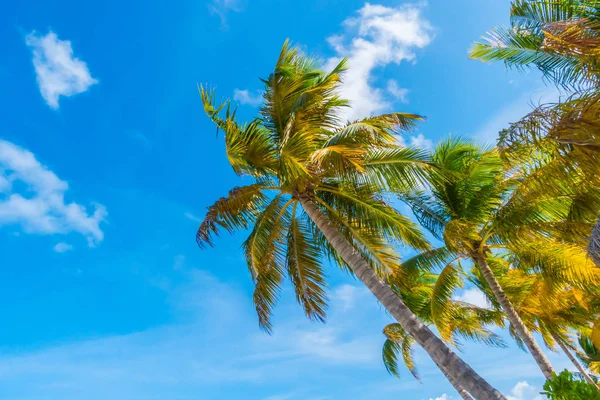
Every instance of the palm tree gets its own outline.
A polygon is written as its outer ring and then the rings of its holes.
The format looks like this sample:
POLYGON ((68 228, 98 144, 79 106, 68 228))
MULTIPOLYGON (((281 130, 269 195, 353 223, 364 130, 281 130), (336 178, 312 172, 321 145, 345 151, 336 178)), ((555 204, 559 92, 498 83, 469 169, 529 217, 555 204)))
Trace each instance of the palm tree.
MULTIPOLYGON (((476 43, 469 52, 471 57, 485 62, 503 61, 509 66, 520 68, 535 66, 550 80, 571 93, 567 99, 557 104, 542 105, 501 133, 500 144, 508 158, 513 153, 541 151, 552 158, 554 164, 559 164, 545 173, 538 172, 535 177, 558 195, 567 191, 575 191, 589 188, 598 191, 600 187, 600 65, 600 2, 596 0, 517 0, 512 3, 510 13, 511 28, 496 28, 487 33, 482 42, 476 43)), ((594 209, 595 228, 584 233, 582 237, 588 239, 588 253, 600 268, 600 206, 594 209)))
MULTIPOLYGON (((552 367, 507 296, 499 282, 494 271, 500 255, 504 255, 513 267, 525 270, 537 270, 550 281, 581 287, 595 284, 599 271, 594 269, 580 246, 554 239, 555 232, 572 205, 572 199, 539 196, 536 200, 522 203, 523 196, 513 196, 518 191, 520 176, 506 173, 497 151, 481 149, 460 139, 450 139, 439 144, 433 152, 432 161, 444 174, 430 175, 428 191, 418 191, 399 195, 412 209, 418 221, 438 239, 444 242, 445 246, 423 252, 403 263, 404 268, 431 269, 442 268, 440 276, 445 275, 449 279, 456 279, 461 273, 458 262, 462 259, 471 261, 510 322, 510 327, 523 342, 548 380, 552 377, 552 367)), ((439 321, 450 320, 450 310, 441 309, 439 321)), ((443 338, 445 330, 438 326, 443 338)))
POLYGON ((477 374, 419 320, 385 282, 387 276, 398 267, 399 260, 392 244, 398 241, 423 250, 429 246, 416 225, 384 201, 381 190, 407 190, 421 180, 429 166, 426 155, 418 150, 397 146, 395 134, 410 128, 420 117, 412 114, 392 113, 347 123, 340 120, 339 110, 349 104, 336 95, 346 60, 327 74, 315 68, 312 61, 286 42, 272 74, 265 81, 264 103, 257 118, 247 124, 238 124, 228 102, 215 107, 213 94, 201 88, 201 95, 205 112, 224 134, 227 157, 235 172, 250 177, 254 182, 232 190, 209 208, 197 232, 198 245, 212 244, 212 238, 221 228, 229 231, 250 228, 251 232, 243 247, 249 269, 255 284, 254 300, 261 328, 271 331, 270 315, 279 295, 279 288, 286 274, 294 285, 297 299, 310 319, 325 320, 326 294, 322 263, 324 257, 328 257, 332 263, 349 270, 364 283, 386 309, 430 356, 439 367, 457 380, 477 399, 505 399, 502 395, 477 374))
MULTIPOLYGON (((434 325, 445 334, 441 337, 446 343, 460 348, 461 339, 477 341, 490 346, 499 347, 505 347, 505 343, 495 334, 487 328, 491 325, 504 327, 504 321, 502 313, 497 311, 478 307, 464 302, 455 300, 451 297, 456 288, 461 286, 461 281, 451 276, 443 275, 437 275, 428 271, 404 270, 401 275, 402 279, 390 279, 393 290, 400 296, 408 307, 423 321, 428 325, 434 325), (441 314, 440 309, 450 310, 441 314), (451 316, 451 320, 446 320, 447 315, 451 316)), ((401 359, 414 377, 421 381, 413 358, 413 353, 415 341, 399 324, 393 323, 388 325, 383 329, 383 333, 386 338, 382 350, 382 357, 384 365, 390 374, 400 378, 399 360, 401 359)), ((472 398, 459 382, 454 380, 451 376, 446 376, 463 399, 471 400, 472 398)))
MULTIPOLYGON (((584 289, 567 285, 558 284, 551 279, 547 279, 539 273, 530 273, 517 269, 510 269, 508 262, 496 262, 495 276, 520 317, 530 331, 539 333, 547 347, 554 350, 557 345, 578 370, 582 377, 590 383, 595 384, 587 372, 571 351, 575 349, 575 344, 571 337, 571 332, 581 332, 589 330, 592 316, 598 314, 599 298, 598 293, 591 288, 584 289)), ((474 270, 470 279, 486 296, 488 300, 496 309, 500 307, 492 292, 478 273, 474 270)), ((511 334, 515 339, 520 347, 524 347, 520 338, 511 330, 511 334)))
POLYGON ((546 77, 567 88, 597 87, 600 83, 600 8, 600 2, 596 0, 516 0, 510 6, 510 28, 496 27, 485 35, 482 42, 475 43, 470 51, 470 57, 489 62, 503 61, 509 66, 520 68, 536 66, 546 77))

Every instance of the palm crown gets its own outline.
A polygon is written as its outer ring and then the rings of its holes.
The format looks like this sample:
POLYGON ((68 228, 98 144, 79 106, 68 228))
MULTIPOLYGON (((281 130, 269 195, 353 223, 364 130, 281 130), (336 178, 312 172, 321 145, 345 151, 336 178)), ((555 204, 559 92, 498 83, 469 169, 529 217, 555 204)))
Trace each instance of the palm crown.
POLYGON ((325 283, 321 260, 326 257, 344 268, 344 263, 312 221, 302 210, 301 199, 310 199, 344 235, 380 276, 385 276, 397 267, 399 259, 393 245, 396 240, 421 249, 429 246, 416 225, 384 201, 381 195, 383 189, 408 190, 421 180, 429 167, 426 154, 418 150, 398 146, 395 134, 410 129, 421 117, 412 114, 392 113, 348 123, 340 121, 339 110, 348 103, 336 95, 345 66, 344 60, 329 73, 321 72, 295 48, 285 43, 273 73, 265 81, 264 103, 257 118, 247 124, 238 124, 229 102, 215 107, 213 93, 201 87, 201 97, 207 114, 224 133, 228 160, 237 174, 254 178, 253 184, 235 188, 209 208, 196 234, 199 245, 212 244, 212 236, 222 228, 228 231, 251 228, 251 233, 243 245, 248 266, 255 283, 254 299, 261 327, 271 330, 269 318, 284 277, 288 275, 294 286, 297 298, 309 318, 320 320, 325 318, 326 302, 325 283))
POLYGON ((511 6, 511 25, 508 29, 500 27, 488 32, 481 42, 474 45, 470 52, 471 57, 484 61, 504 61, 508 66, 524 67, 535 66, 551 81, 570 92, 569 98, 556 104, 540 105, 522 119, 501 132, 499 142, 504 156, 509 162, 525 164, 535 170, 529 180, 530 184, 553 192, 558 196, 570 196, 574 194, 587 197, 580 208, 587 208, 592 217, 585 217, 581 214, 574 214, 575 219, 568 221, 576 223, 585 219, 598 221, 595 228, 579 233, 579 240, 589 240, 588 253, 600 267, 600 225, 598 199, 600 188, 600 117, 600 3, 596 0, 515 0, 511 6), (540 159, 544 159, 542 168, 539 164, 540 159))
MULTIPOLYGON (((505 170, 497 150, 480 149, 460 139, 439 143, 432 156, 432 163, 444 173, 429 177, 429 191, 419 191, 399 196, 412 207, 418 221, 446 246, 426 251, 404 262, 403 269, 421 269, 443 268, 439 276, 448 282, 446 292, 451 292, 466 273, 459 262, 462 258, 471 261, 476 267, 473 271, 492 292, 506 314, 517 337, 523 340, 546 375, 551 376, 552 368, 504 292, 496 276, 498 263, 504 263, 528 273, 538 273, 549 287, 571 286, 586 290, 594 286, 598 273, 581 245, 558 239, 556 233, 564 231, 563 223, 577 202, 573 197, 538 194, 535 198, 527 195, 528 188, 523 186, 522 171, 513 169, 505 170)), ((448 341, 452 333, 453 308, 437 307, 434 321, 442 337, 448 341)))
POLYGON ((510 11, 510 28, 498 27, 487 33, 482 42, 476 43, 470 51, 471 57, 486 61, 504 61, 508 66, 524 67, 534 65, 548 77, 566 87, 581 86, 597 86, 600 82, 600 3, 596 0, 517 0, 512 3, 510 11))

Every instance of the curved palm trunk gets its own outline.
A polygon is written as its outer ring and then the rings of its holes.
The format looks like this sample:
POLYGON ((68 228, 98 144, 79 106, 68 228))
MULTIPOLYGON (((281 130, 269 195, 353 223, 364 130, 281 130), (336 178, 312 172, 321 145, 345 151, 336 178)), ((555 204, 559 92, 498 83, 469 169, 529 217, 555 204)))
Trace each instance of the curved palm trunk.
POLYGON ((569 359, 574 365, 587 382, 597 387, 596 383, 592 379, 587 372, 579 362, 573 355, 569 350, 562 340, 554 333, 556 332, 551 332, 553 339, 557 342, 559 346, 569 359))
POLYGON ((449 375, 447 371, 442 367, 438 365, 438 367, 440 370, 448 380, 455 389, 458 392, 462 399, 467 400, 473 400, 473 398, 456 379, 449 375))
POLYGON ((425 350, 437 365, 457 382, 474 397, 479 400, 507 400, 504 396, 481 377, 466 363, 453 352, 426 326, 414 315, 402 301, 374 272, 363 258, 346 239, 340 232, 309 198, 301 196, 300 201, 305 211, 323 234, 331 245, 340 255, 356 275, 375 296, 386 309, 397 321, 425 350))
POLYGON ((487 262, 483 254, 474 254, 473 259, 480 269, 485 279, 502 308, 508 319, 526 346, 541 370, 546 379, 551 379, 554 372, 553 368, 543 352, 536 342, 532 335, 524 324, 502 289, 487 262))

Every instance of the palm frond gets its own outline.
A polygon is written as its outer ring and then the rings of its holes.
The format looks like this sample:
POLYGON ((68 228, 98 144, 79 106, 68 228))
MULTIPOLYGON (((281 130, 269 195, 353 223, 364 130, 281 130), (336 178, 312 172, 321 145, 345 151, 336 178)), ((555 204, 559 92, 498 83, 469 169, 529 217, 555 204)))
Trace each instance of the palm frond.
POLYGON ((462 287, 459 268, 452 264, 448 264, 440 273, 433 289, 431 307, 432 315, 432 319, 436 326, 442 339, 448 341, 452 341, 452 327, 451 323, 454 318, 456 309, 451 302, 452 295, 457 288, 462 287))
POLYGON ((247 185, 249 186, 237 187, 231 190, 227 196, 216 201, 213 205, 209 207, 205 217, 198 229, 196 236, 196 241, 201 248, 206 244, 213 246, 212 235, 218 235, 219 228, 225 229, 231 233, 239 229, 245 229, 255 220, 259 210, 267 203, 267 197, 263 194, 264 187, 260 184, 247 185))
POLYGON ((342 215, 350 220, 360 228, 375 233, 377 233, 390 240, 397 240, 417 249, 425 249, 429 248, 429 244, 424 237, 422 233, 412 221, 381 200, 368 196, 368 192, 361 193, 360 191, 354 192, 347 190, 342 191, 335 187, 321 186, 316 188, 317 192, 328 204, 332 204, 336 209, 346 212, 342 215))
POLYGON ((420 382, 420 378, 414 362, 413 353, 413 345, 416 343, 398 323, 388 324, 384 329, 383 332, 387 339, 384 344, 382 350, 382 356, 384 365, 389 374, 400 378, 398 361, 398 357, 401 356, 406 366, 414 377, 420 382))
POLYGON ((325 291, 325 285, 324 274, 321 264, 321 250, 317 245, 308 226, 304 223, 302 219, 298 219, 296 215, 297 202, 292 213, 292 218, 288 234, 287 249, 287 271, 295 289, 297 301, 303 306, 305 314, 311 319, 324 322, 325 318, 327 298, 325 291))
POLYGON ((374 149, 369 151, 364 158, 362 165, 366 172, 354 178, 361 182, 370 183, 382 188, 397 192, 406 192, 415 189, 424 183, 429 175, 436 172, 429 162, 429 158, 426 152, 420 149, 407 147, 388 148, 374 149))
POLYGON ((269 333, 272 328, 270 318, 272 310, 278 299, 280 288, 285 273, 286 257, 285 246, 290 223, 290 213, 289 208, 293 201, 287 199, 280 193, 269 203, 258 217, 252 231, 242 247, 246 256, 246 262, 255 282, 254 299, 255 306, 259 319, 259 326, 269 333))
POLYGON ((459 257, 453 252, 444 246, 435 249, 424 251, 402 262, 402 269, 409 272, 416 271, 432 271, 437 269, 441 269, 448 264, 456 260, 459 257))

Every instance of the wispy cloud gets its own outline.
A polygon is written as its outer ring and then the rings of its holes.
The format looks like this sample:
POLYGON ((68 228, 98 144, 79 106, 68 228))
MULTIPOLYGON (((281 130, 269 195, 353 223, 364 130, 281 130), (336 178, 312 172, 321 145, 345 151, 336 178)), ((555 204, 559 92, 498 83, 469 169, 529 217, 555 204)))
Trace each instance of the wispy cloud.
POLYGON ((478 141, 485 144, 495 144, 500 131, 509 127, 510 123, 517 122, 539 104, 555 102, 560 98, 560 92, 552 86, 548 88, 543 88, 530 92, 524 93, 511 101, 488 118, 480 127, 473 136, 478 141))
POLYGON ((92 77, 85 62, 73 56, 73 50, 70 41, 58 39, 57 35, 51 31, 43 37, 34 31, 26 36, 26 44, 33 50, 33 62, 41 94, 51 108, 59 109, 59 96, 69 97, 87 91, 89 87, 99 82, 92 77))
MULTIPOLYGON (((5 352, 0 356, 0 377, 3 397, 12 398, 42 398, 49 400, 148 398, 196 398, 200 392, 203 398, 239 398, 239 393, 251 393, 247 398, 268 399, 320 399, 351 398, 356 400, 403 398, 453 400, 451 396, 436 393, 450 393, 451 388, 424 353, 418 349, 415 357, 426 386, 406 377, 399 381, 387 377, 380 361, 382 340, 381 328, 391 321, 372 296, 360 286, 348 285, 334 287, 327 325, 309 323, 299 312, 291 291, 285 290, 275 316, 286 316, 277 320, 273 337, 258 332, 250 294, 220 280, 205 272, 184 267, 180 271, 186 283, 171 282, 165 288, 176 322, 141 332, 77 341, 40 350, 5 352), (343 303, 344 293, 355 300, 349 308, 343 303)), ((478 348, 470 348, 471 360, 484 377, 507 382, 506 391, 511 393, 511 400, 535 399, 536 392, 522 383, 515 385, 514 376, 525 377, 530 381, 542 378, 530 356, 515 350, 486 349, 484 356, 478 348), (528 364, 529 371, 505 367, 511 362, 521 365, 528 364), (488 363, 503 375, 495 374, 481 363, 488 363)))
POLYGON ((184 214, 185 218, 186 218, 194 222, 200 223, 201 221, 202 223, 202 219, 188 212, 185 212, 184 214))
POLYGON ((106 209, 103 205, 95 204, 93 213, 89 214, 84 206, 74 202, 67 203, 64 196, 68 190, 68 184, 47 168, 40 163, 32 153, 10 142, 0 139, 0 181, 2 188, 0 192, 0 225, 19 225, 26 233, 45 234, 65 234, 71 232, 76 232, 85 236, 90 247, 103 240, 104 234, 99 225, 105 220, 107 214, 106 209))
MULTIPOLYGON (((351 108, 346 109, 344 117, 350 120, 354 120, 381 112, 390 108, 392 104, 391 100, 384 91, 376 86, 375 70, 390 64, 398 64, 404 61, 414 61, 416 57, 415 51, 428 45, 433 37, 431 23, 422 16, 422 7, 415 5, 405 5, 394 8, 366 3, 358 12, 357 16, 345 20, 343 24, 346 30, 345 34, 329 37, 328 41, 335 51, 337 55, 327 61, 327 68, 331 69, 344 57, 349 58, 349 69, 344 78, 341 96, 351 101, 351 108)), ((398 82, 388 83, 388 90, 393 97, 405 100, 406 92, 398 87, 398 82)))
POLYGON ((73 246, 67 243, 63 242, 59 242, 54 246, 53 250, 58 253, 63 253, 69 251, 73 249, 73 246))
POLYGON ((228 25, 227 16, 230 12, 239 12, 243 11, 243 7, 242 0, 212 0, 208 5, 209 12, 213 15, 218 16, 221 22, 222 29, 228 29, 228 25))
POLYGON ((388 81, 387 87, 387 91, 395 98, 403 103, 408 103, 408 94, 409 90, 408 89, 399 87, 397 81, 392 79, 388 81))
POLYGON ((332 300, 338 302, 344 311, 349 310, 356 306, 357 302, 361 300, 366 296, 369 296, 370 294, 367 289, 348 284, 342 284, 333 291, 332 300))
MULTIPOLYGON (((0 357, 0 379, 11 384, 3 387, 3 393, 16 398, 74 399, 119 398, 138 398, 152 392, 154 398, 162 398, 159 393, 172 395, 176 387, 181 393, 203 393, 206 398, 225 398, 213 395, 226 389, 222 386, 247 385, 267 386, 261 399, 270 395, 272 399, 303 398, 323 398, 318 385, 297 384, 297 376, 316 381, 324 376, 351 369, 380 371, 378 350, 380 343, 366 339, 359 328, 366 325, 364 319, 352 321, 348 314, 332 305, 330 325, 313 324, 302 318, 286 318, 285 323, 277 324, 274 336, 265 335, 257 329, 250 299, 237 290, 202 271, 188 269, 183 271, 189 283, 174 287, 170 292, 174 311, 178 316, 178 323, 141 332, 80 341, 40 350, 9 355, 5 353, 0 357), (290 390, 273 397, 273 387, 267 385, 273 381, 284 382, 290 390), (344 332, 340 324, 350 320, 354 329, 344 332)), ((374 301, 363 307, 372 318, 372 311, 377 309, 374 301)))
POLYGON ((453 298, 457 299, 455 300, 466 302, 482 308, 489 308, 490 306, 485 295, 478 289, 474 288, 464 290, 453 298))
POLYGON ((262 94, 259 92, 252 94, 247 90, 234 89, 234 94, 233 99, 241 104, 247 105, 256 106, 260 105, 263 101, 262 94))

